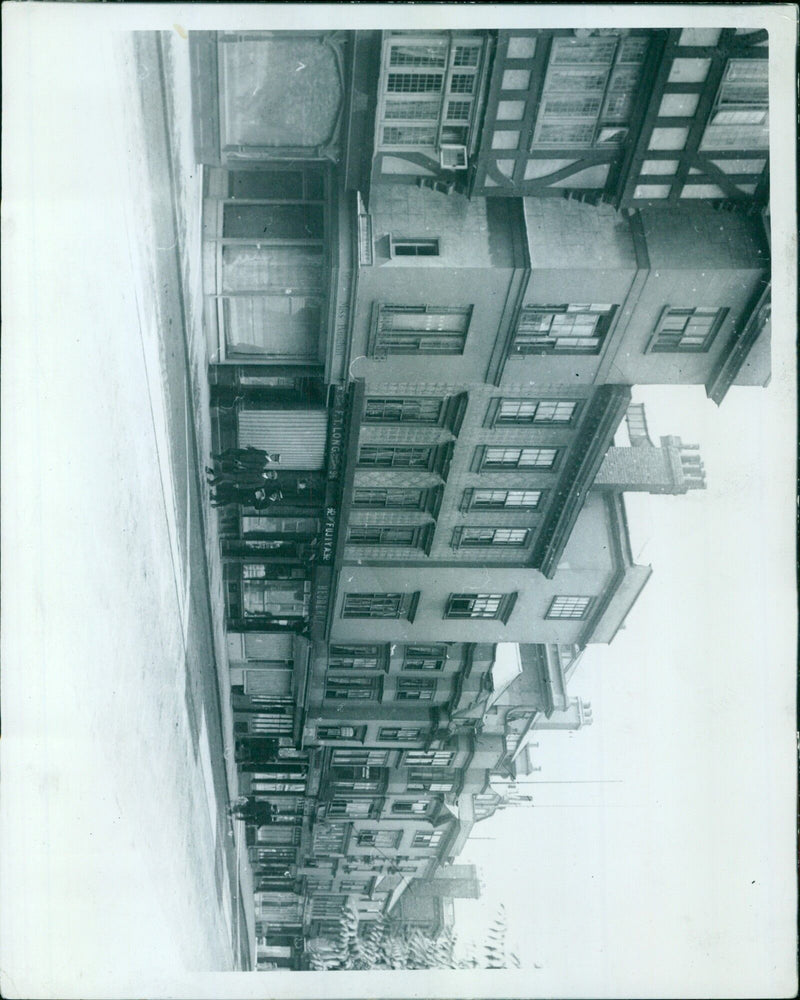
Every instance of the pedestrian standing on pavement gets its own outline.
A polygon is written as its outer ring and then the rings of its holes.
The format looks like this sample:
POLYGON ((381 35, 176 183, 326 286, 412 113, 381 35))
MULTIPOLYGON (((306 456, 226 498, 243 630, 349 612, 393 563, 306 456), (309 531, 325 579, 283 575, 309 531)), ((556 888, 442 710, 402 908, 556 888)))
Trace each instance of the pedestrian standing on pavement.
POLYGON ((230 484, 243 489, 256 489, 264 486, 266 481, 276 475, 267 471, 259 471, 252 469, 243 469, 231 472, 223 472, 208 476, 208 485, 214 487, 224 484, 230 484))
POLYGON ((242 448, 231 448, 212 456, 214 464, 232 463, 241 467, 254 468, 262 471, 267 465, 277 464, 280 460, 280 454, 269 453, 265 450, 249 446, 242 448))
POLYGON ((233 504, 252 507, 257 507, 265 501, 267 496, 265 489, 243 489, 234 484, 228 483, 220 483, 213 492, 212 490, 211 499, 212 506, 217 507, 233 504))
POLYGON ((233 818, 258 825, 265 825, 273 823, 277 809, 274 804, 248 796, 234 801, 228 808, 229 815, 233 818))

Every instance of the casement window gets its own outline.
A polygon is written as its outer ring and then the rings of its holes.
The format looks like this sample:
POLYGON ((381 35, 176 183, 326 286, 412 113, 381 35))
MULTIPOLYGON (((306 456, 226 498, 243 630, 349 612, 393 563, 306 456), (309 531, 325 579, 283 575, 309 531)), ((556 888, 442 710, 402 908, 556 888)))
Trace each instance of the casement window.
POLYGON ((548 447, 535 447, 531 448, 492 446, 488 446, 483 449, 480 461, 480 469, 487 470, 516 469, 520 470, 537 469, 551 469, 555 463, 559 449, 548 447))
POLYGON ((388 73, 386 88, 388 93, 437 93, 442 89, 443 73, 427 73, 421 72, 399 73, 388 73))
POLYGON ((364 700, 378 700, 380 693, 380 678, 367 676, 329 676, 326 681, 325 694, 325 699, 364 700))
POLYGON ((373 829, 371 830, 362 830, 357 833, 357 845, 360 847, 368 847, 372 846, 385 849, 393 849, 397 847, 402 836, 402 831, 373 829))
POLYGON ((377 311, 371 354, 378 357, 393 354, 459 354, 463 353, 473 307, 397 306, 383 305, 377 311))
POLYGON ((280 712, 275 711, 268 713, 249 714, 246 720, 238 719, 234 724, 234 732, 238 735, 267 736, 287 735, 293 731, 293 724, 292 709, 290 706, 280 712))
POLYGON ((328 804, 327 811, 327 816, 338 817, 368 817, 374 812, 374 801, 371 799, 334 799, 328 804))
POLYGON ((349 825, 345 823, 316 823, 313 828, 313 851, 316 856, 322 855, 339 854, 343 853, 349 829, 349 825))
POLYGON ((432 446, 406 446, 362 444, 359 451, 358 464, 364 467, 430 469, 434 459, 436 449, 432 446))
POLYGON ((432 645, 408 645, 404 648, 402 670, 421 670, 438 671, 442 670, 447 657, 447 647, 439 644, 432 645))
POLYGON ((422 257, 439 256, 440 247, 438 238, 420 238, 398 237, 389 235, 390 257, 422 257))
POLYGON ((625 140, 639 86, 649 41, 644 35, 624 37, 611 36, 580 38, 559 37, 553 40, 535 126, 532 147, 582 146, 587 147, 617 145, 625 140))
POLYGON ((396 700, 432 700, 435 694, 436 688, 436 681, 426 677, 420 678, 400 678, 397 683, 396 696, 396 700))
POLYGON ((561 595, 554 597, 546 614, 546 619, 572 619, 577 620, 585 618, 592 601, 592 597, 584 596, 572 596, 561 595))
POLYGON ((366 735, 366 726, 348 726, 344 725, 338 726, 332 725, 330 726, 322 725, 317 727, 317 738, 321 740, 331 741, 335 741, 339 740, 353 742, 359 741, 363 742, 366 735))
POLYGON ((332 766, 367 766, 384 767, 388 765, 390 751, 373 749, 334 749, 332 756, 332 766))
POLYGON ((509 509, 534 510, 539 506, 542 496, 542 490, 508 490, 486 489, 473 489, 465 491, 464 501, 463 505, 464 509, 489 510, 505 510, 509 509))
MULTIPOLYGON (((256 833, 256 842, 260 845, 291 845, 295 848, 300 844, 301 836, 301 828, 291 825, 272 824, 258 827, 256 833)), ((296 856, 296 849, 292 853, 296 856)))
POLYGON ((318 518, 284 518, 253 515, 242 515, 242 533, 246 535, 274 535, 289 534, 314 536, 318 532, 320 523, 318 518))
POLYGON ((365 404, 364 423, 387 423, 438 424, 445 401, 442 397, 430 397, 413 396, 409 397, 368 397, 365 404))
POLYGON ((342 878, 339 883, 339 889, 343 892, 364 895, 369 895, 372 889, 374 883, 374 879, 355 878, 342 878))
POLYGON ((704 352, 709 349, 727 312, 726 309, 701 307, 687 308, 665 307, 659 319, 655 331, 648 348, 649 352, 662 353, 704 352))
POLYGON ((513 355, 548 354, 594 354, 599 353, 616 306, 603 304, 568 304, 553 306, 524 306, 515 332, 511 350, 513 355))
POLYGON ((411 846, 414 848, 433 848, 439 845, 444 835, 444 830, 434 830, 430 831, 424 830, 414 832, 414 835, 411 846))
POLYGON ((313 919, 318 920, 337 920, 341 914, 347 902, 346 895, 320 894, 315 894, 312 899, 312 911, 313 919))
POLYGON ((437 768, 412 769, 409 774, 407 784, 407 791, 426 791, 442 793, 452 792, 455 784, 455 775, 448 768, 437 768))
POLYGON ((412 621, 419 598, 419 591, 409 593, 351 593, 345 595, 342 616, 346 618, 387 618, 391 619, 404 618, 412 621))
POLYGON ((497 619, 507 621, 517 597, 516 593, 505 594, 489 593, 451 593, 448 598, 445 611, 445 618, 468 619, 497 619))
POLYGON ((333 644, 330 648, 328 665, 330 669, 337 669, 360 671, 385 669, 386 659, 384 646, 376 644, 367 644, 345 645, 333 644))
POLYGON ((768 109, 768 59, 732 59, 728 61, 700 147, 704 150, 749 149, 768 149, 769 143, 768 109))
POLYGON ((403 526, 399 525, 350 525, 347 531, 347 543, 353 545, 388 546, 418 548, 424 548, 429 534, 430 525, 403 526))
POLYGON ((425 815, 428 811, 432 802, 428 799, 415 799, 413 800, 399 800, 392 803, 391 808, 391 813, 395 815, 425 815))
POLYGON ((421 489, 407 488, 355 488, 353 495, 353 506, 366 509, 396 509, 417 510, 422 508, 425 504, 427 491, 421 489))
POLYGON ((489 421, 493 426, 509 426, 538 424, 569 424, 573 418, 577 405, 576 401, 560 400, 499 399, 490 404, 489 421))
POLYGON ((378 133, 380 146, 384 148, 416 146, 431 155, 444 144, 466 145, 475 116, 483 42, 480 38, 451 40, 445 32, 418 37, 412 35, 389 37, 384 46, 383 55, 384 72, 379 87, 378 114, 378 133))
POLYGON ((226 352, 232 357, 306 359, 317 353, 326 289, 325 247, 326 239, 324 174, 322 169, 309 165, 293 169, 274 167, 257 171, 228 171, 226 196, 220 201, 222 229, 219 244, 217 299, 220 319, 225 330, 226 352))
POLYGON ((244 617, 270 616, 274 618, 307 616, 310 597, 310 584, 304 580, 291 581, 268 578, 267 573, 272 571, 270 567, 262 564, 243 564, 242 569, 242 593, 244 617))
POLYGON ((368 925, 372 919, 365 919, 363 914, 381 914, 385 904, 385 899, 369 900, 362 899, 357 901, 357 908, 361 924, 368 925))
MULTIPOLYGON (((270 865, 282 867, 284 869, 297 863, 297 850, 293 847, 250 847, 247 852, 252 866, 270 865)), ((315 836, 317 828, 315 828, 315 836)))
POLYGON ((259 780, 252 777, 250 784, 250 793, 303 793, 306 789, 306 781, 284 782, 269 780, 259 780))
POLYGON ((348 797, 352 794, 361 795, 373 795, 381 791, 385 783, 384 772, 382 768, 355 766, 337 767, 330 768, 329 775, 331 788, 336 796, 348 797))
POLYGON ((379 728, 379 742, 403 742, 422 739, 425 731, 421 728, 417 727, 401 727, 391 726, 379 728))
POLYGON ((403 759, 403 765, 411 767, 441 767, 445 768, 450 766, 455 758, 455 751, 431 750, 409 750, 404 752, 403 759))
POLYGON ((464 526, 455 529, 454 542, 456 546, 475 547, 524 547, 530 539, 530 529, 524 528, 494 527, 490 526, 464 526))

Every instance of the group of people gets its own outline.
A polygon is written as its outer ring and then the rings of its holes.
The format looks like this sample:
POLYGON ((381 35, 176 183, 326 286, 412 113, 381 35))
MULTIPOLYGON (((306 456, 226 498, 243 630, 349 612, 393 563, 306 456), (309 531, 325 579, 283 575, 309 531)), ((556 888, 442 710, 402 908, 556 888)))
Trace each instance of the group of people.
POLYGON ((211 503, 217 507, 235 503, 258 508, 263 508, 280 501, 284 496, 277 484, 278 474, 273 467, 279 460, 279 456, 252 446, 241 448, 232 448, 212 456, 214 467, 206 467, 208 484, 211 488, 211 503))
POLYGON ((277 814, 277 810, 274 804, 257 798, 252 796, 241 796, 233 800, 228 807, 228 815, 232 818, 259 825, 266 825, 274 823, 277 814))

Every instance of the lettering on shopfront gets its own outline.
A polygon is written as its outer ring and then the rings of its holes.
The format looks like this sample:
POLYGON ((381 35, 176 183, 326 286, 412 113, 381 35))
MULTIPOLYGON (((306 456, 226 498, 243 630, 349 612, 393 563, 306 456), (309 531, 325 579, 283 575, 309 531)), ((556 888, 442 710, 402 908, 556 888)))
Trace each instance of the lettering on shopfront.
POLYGON ((329 506, 325 508, 321 544, 321 563, 328 564, 333 560, 336 526, 337 507, 333 506, 329 506))

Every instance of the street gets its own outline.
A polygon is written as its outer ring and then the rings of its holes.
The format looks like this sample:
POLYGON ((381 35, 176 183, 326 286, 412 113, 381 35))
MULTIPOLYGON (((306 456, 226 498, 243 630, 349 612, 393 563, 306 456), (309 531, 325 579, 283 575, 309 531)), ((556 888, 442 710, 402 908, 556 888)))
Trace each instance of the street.
POLYGON ((65 33, 59 48, 29 46, 25 121, 13 121, 25 166, 6 187, 6 220, 21 245, 39 250, 10 264, 6 279, 16 287, 11 358, 5 369, 3 540, 5 560, 4 615, 4 700, 19 709, 4 719, 3 829, 14 828, 2 858, 4 892, 18 904, 4 911, 4 972, 11 989, 24 991, 24 983, 80 988, 81 970, 95 983, 107 975, 249 968, 252 941, 237 872, 244 850, 225 813, 234 773, 224 754, 225 690, 215 668, 223 643, 211 609, 219 606, 219 570, 206 559, 215 550, 214 522, 200 483, 208 444, 205 345, 200 324, 199 259, 190 252, 199 222, 199 173, 190 174, 187 101, 178 86, 168 115, 163 81, 183 69, 153 41, 108 39, 87 58, 79 32, 65 33))

